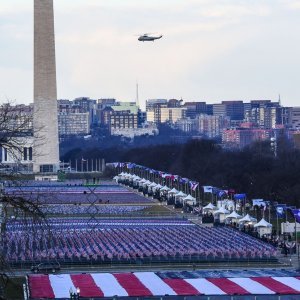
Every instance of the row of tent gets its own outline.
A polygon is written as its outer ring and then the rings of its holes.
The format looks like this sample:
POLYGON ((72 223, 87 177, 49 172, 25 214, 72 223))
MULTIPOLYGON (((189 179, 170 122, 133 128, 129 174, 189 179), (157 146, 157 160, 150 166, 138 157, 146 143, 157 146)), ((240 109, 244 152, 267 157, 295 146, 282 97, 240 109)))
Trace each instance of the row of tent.
POLYGON ((222 207, 218 209, 211 203, 207 204, 204 208, 203 206, 203 211, 211 211, 216 219, 217 217, 221 223, 225 223, 229 220, 239 225, 249 225, 254 227, 257 231, 260 237, 261 237, 266 234, 271 234, 272 232, 272 224, 268 222, 263 218, 257 223, 257 219, 252 217, 248 214, 243 217, 243 216, 239 215, 236 211, 232 211, 231 213, 226 208, 222 207))
POLYGON ((172 196, 176 199, 177 199, 181 202, 193 205, 197 204, 196 203, 196 198, 189 194, 188 195, 184 193, 181 191, 179 191, 175 188, 170 189, 167 185, 163 186, 154 182, 145 179, 133 174, 123 172, 112 178, 118 182, 121 179, 126 179, 131 180, 140 186, 144 186, 147 187, 153 191, 159 190, 161 192, 168 194, 168 196, 172 196))
MULTIPOLYGON (((149 187, 147 189, 158 190, 161 192, 167 193, 169 196, 173 196, 180 201, 184 203, 191 204, 196 204, 196 199, 190 195, 188 195, 174 188, 170 189, 169 187, 158 184, 145 179, 133 174, 123 172, 112 178, 118 182, 121 179, 126 179, 130 180, 141 186, 149 187)), ((254 224, 254 228, 266 228, 271 229, 273 225, 269 223, 263 218, 257 224, 257 219, 252 217, 248 214, 244 216, 239 215, 235 210, 231 212, 222 206, 219 209, 211 203, 203 207, 203 212, 210 211, 214 216, 219 218, 221 222, 230 219, 235 220, 239 224, 254 224)))

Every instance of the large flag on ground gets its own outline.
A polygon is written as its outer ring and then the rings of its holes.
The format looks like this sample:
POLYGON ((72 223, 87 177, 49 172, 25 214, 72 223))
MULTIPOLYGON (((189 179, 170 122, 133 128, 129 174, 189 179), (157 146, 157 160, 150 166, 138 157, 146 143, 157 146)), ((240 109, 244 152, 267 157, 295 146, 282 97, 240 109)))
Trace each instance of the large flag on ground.
POLYGON ((296 222, 300 223, 300 209, 293 209, 291 210, 295 218, 296 222))
POLYGON ((279 204, 275 206, 276 210, 276 214, 278 218, 284 218, 286 213, 286 204, 279 204))

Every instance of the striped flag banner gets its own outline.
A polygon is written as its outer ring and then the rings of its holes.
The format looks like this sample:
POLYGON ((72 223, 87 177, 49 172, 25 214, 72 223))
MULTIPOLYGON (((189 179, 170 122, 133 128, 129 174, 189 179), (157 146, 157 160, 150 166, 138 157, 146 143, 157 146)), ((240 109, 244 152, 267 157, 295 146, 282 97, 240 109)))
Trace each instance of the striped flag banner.
POLYGON ((173 295, 183 296, 190 295, 247 295, 300 294, 300 279, 297 277, 255 277, 243 278, 239 277, 229 278, 205 278, 177 279, 167 278, 163 279, 153 272, 134 272, 132 273, 106 273, 84 274, 32 275, 28 275, 28 280, 30 299, 64 299, 70 297, 70 290, 76 291, 79 287, 81 297, 92 298, 111 297, 115 296, 122 297, 139 297, 173 295))

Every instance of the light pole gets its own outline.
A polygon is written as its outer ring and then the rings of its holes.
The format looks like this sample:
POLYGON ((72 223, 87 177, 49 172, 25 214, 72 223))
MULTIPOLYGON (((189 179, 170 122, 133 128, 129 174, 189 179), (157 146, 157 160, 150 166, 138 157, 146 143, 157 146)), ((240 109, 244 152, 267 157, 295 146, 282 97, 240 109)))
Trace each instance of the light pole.
POLYGON ((272 137, 270 138, 271 144, 271 149, 272 149, 274 153, 274 156, 276 159, 277 155, 277 139, 276 130, 274 133, 274 137, 272 137))
POLYGON ((70 295, 70 300, 79 300, 80 298, 80 288, 78 287, 77 286, 76 291, 73 291, 72 286, 69 291, 70 295))

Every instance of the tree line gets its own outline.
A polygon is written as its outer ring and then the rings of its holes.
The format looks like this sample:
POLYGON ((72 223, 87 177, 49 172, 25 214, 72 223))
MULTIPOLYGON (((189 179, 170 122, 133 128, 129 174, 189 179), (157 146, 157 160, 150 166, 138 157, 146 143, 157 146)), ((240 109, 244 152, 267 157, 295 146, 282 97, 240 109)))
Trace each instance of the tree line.
POLYGON ((184 144, 173 143, 158 145, 147 145, 147 147, 130 147, 123 145, 115 146, 103 149, 95 148, 84 149, 76 148, 65 154, 63 159, 66 161, 83 157, 90 159, 102 157, 108 162, 121 161, 132 162, 146 166, 155 169, 189 178, 198 182, 202 185, 209 185, 224 189, 235 189, 237 193, 246 193, 248 198, 262 198, 266 200, 271 200, 292 205, 299 206, 300 190, 300 151, 296 149, 285 140, 278 140, 276 153, 271 147, 269 142, 259 142, 251 145, 241 150, 226 150, 214 141, 210 140, 191 140, 184 144))

